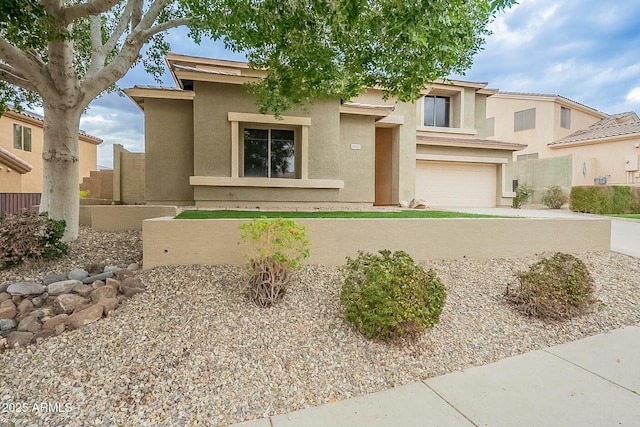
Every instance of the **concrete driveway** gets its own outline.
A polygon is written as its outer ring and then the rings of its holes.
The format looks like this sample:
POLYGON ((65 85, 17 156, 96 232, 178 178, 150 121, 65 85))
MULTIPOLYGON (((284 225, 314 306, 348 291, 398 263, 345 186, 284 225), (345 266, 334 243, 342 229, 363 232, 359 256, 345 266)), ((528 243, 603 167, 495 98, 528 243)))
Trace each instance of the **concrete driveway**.
POLYGON ((610 217, 572 212, 566 209, 555 210, 551 209, 515 209, 507 207, 505 208, 498 207, 494 208, 452 208, 444 208, 444 210, 481 214, 506 216, 536 218, 570 218, 586 220, 591 219, 599 219, 606 218, 611 219, 611 250, 620 253, 640 258, 640 221, 620 219, 615 219, 610 217))

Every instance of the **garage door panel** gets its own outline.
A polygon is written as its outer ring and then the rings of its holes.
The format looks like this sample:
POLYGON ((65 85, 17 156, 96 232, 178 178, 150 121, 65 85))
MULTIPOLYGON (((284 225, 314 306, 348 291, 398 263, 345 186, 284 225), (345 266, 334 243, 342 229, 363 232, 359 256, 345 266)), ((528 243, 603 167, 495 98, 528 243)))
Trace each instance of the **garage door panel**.
POLYGON ((441 206, 492 207, 496 206, 496 191, 497 169, 495 164, 418 161, 416 169, 416 198, 425 199, 428 205, 436 207, 441 206))

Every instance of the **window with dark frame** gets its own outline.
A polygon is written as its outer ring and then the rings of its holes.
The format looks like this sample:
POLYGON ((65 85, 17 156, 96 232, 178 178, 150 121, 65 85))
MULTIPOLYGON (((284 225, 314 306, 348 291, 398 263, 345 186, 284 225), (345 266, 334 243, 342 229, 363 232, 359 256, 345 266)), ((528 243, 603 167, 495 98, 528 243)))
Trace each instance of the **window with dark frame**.
POLYGON ((243 154, 244 177, 292 178, 296 178, 295 173, 295 133, 293 130, 281 129, 264 129, 244 128, 243 154))
POLYGON ((13 145, 14 149, 32 152, 32 147, 31 128, 22 126, 18 124, 13 124, 13 145))
POLYGON ((424 120, 423 122, 424 126, 446 127, 450 127, 450 98, 441 96, 424 96, 424 120))
POLYGON ((570 109, 566 107, 561 107, 561 120, 560 127, 566 129, 570 129, 571 127, 571 109, 570 109))
POLYGON ((520 111, 514 113, 514 131, 516 132, 535 128, 536 114, 536 108, 529 109, 520 111))

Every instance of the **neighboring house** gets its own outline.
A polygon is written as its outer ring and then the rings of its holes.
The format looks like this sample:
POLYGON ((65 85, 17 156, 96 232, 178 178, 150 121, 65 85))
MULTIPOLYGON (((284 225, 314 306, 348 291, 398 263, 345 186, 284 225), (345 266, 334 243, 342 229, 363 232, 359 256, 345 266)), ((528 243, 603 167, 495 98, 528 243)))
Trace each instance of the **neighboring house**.
POLYGON ((485 99, 495 91, 485 89, 486 84, 455 81, 431 85, 417 103, 400 103, 383 99, 380 90, 371 89, 356 99, 345 102, 338 100, 320 100, 284 113, 279 117, 260 114, 254 100, 242 85, 263 77, 263 71, 250 69, 246 63, 170 54, 166 58, 177 88, 138 86, 124 91, 145 113, 145 202, 149 204, 175 204, 202 207, 369 207, 373 205, 393 205, 423 197, 430 206, 493 206, 510 203, 505 167, 511 160, 513 151, 524 146, 484 139, 485 99))
POLYGON ((514 153, 514 160, 526 160, 558 156, 547 145, 553 142, 559 140, 577 131, 585 129, 594 124, 608 115, 562 96, 551 94, 545 94, 506 92, 500 91, 489 98, 487 102, 487 129, 488 135, 504 141, 526 144, 525 148, 514 153))
MULTIPOLYGON (((34 113, 7 111, 0 118, 0 193, 41 193, 43 186, 43 162, 42 158, 43 142, 43 118, 34 113)), ((79 182, 92 171, 96 169, 97 147, 103 140, 84 133, 79 133, 79 182)))
POLYGON ((538 183, 539 189, 550 184, 560 185, 568 190, 571 186, 601 184, 640 184, 638 173, 638 155, 640 151, 640 121, 636 113, 632 112, 613 115, 606 114, 558 95, 500 92, 487 99, 487 121, 488 133, 499 139, 512 142, 527 144, 526 148, 514 153, 516 162, 513 166, 513 178, 538 183), (554 159, 519 165, 519 160, 554 159))
POLYGON ((640 147, 640 120, 636 112, 628 112, 606 117, 587 128, 550 143, 548 147, 556 156, 571 155, 573 159, 572 180, 572 185, 591 185, 595 182, 601 184, 607 183, 611 184, 640 185, 640 171, 639 167, 640 147))

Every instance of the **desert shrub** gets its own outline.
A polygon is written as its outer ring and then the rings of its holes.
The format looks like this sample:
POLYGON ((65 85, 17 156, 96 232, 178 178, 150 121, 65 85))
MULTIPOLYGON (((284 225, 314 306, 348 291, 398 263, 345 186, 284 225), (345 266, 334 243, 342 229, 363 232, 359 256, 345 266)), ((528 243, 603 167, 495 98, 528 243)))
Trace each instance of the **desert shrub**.
POLYGON ((556 185, 548 187, 542 197, 542 203, 546 206, 551 209, 560 209, 568 201, 568 197, 563 191, 561 187, 556 185))
POLYGON ((525 184, 520 184, 516 189, 516 194, 512 202, 512 208, 520 209, 522 205, 530 201, 533 195, 534 191, 529 185, 525 184))
POLYGON ((42 258, 49 259, 59 258, 68 252, 68 246, 61 241, 66 227, 65 221, 49 218, 47 214, 38 214, 31 212, 27 212, 17 215, 12 215, 0 220, 0 268, 21 263, 29 258, 34 259, 42 258))
POLYGON ((423 332, 437 323, 445 303, 446 293, 444 286, 433 270, 426 271, 417 265, 405 251, 392 252, 383 249, 379 254, 361 253, 355 259, 348 257, 346 265, 341 269, 344 280, 340 297, 345 310, 345 319, 354 325, 364 336, 386 340, 395 340, 403 336, 414 336, 423 332))
POLYGON ((263 218, 244 223, 240 227, 242 240, 249 243, 248 266, 249 273, 248 282, 248 295, 257 305, 265 307, 271 306, 282 299, 288 285, 291 272, 302 267, 302 261, 309 256, 309 242, 306 236, 306 229, 291 219, 279 218, 272 219, 263 218))
POLYGON ((552 257, 545 258, 530 267, 528 271, 518 274, 519 288, 514 292, 507 288, 505 295, 506 299, 517 306, 524 314, 544 319, 552 319, 556 320, 567 319, 583 314, 588 311, 596 301, 594 297, 594 283, 585 264, 579 259, 572 255, 557 252, 552 257))

